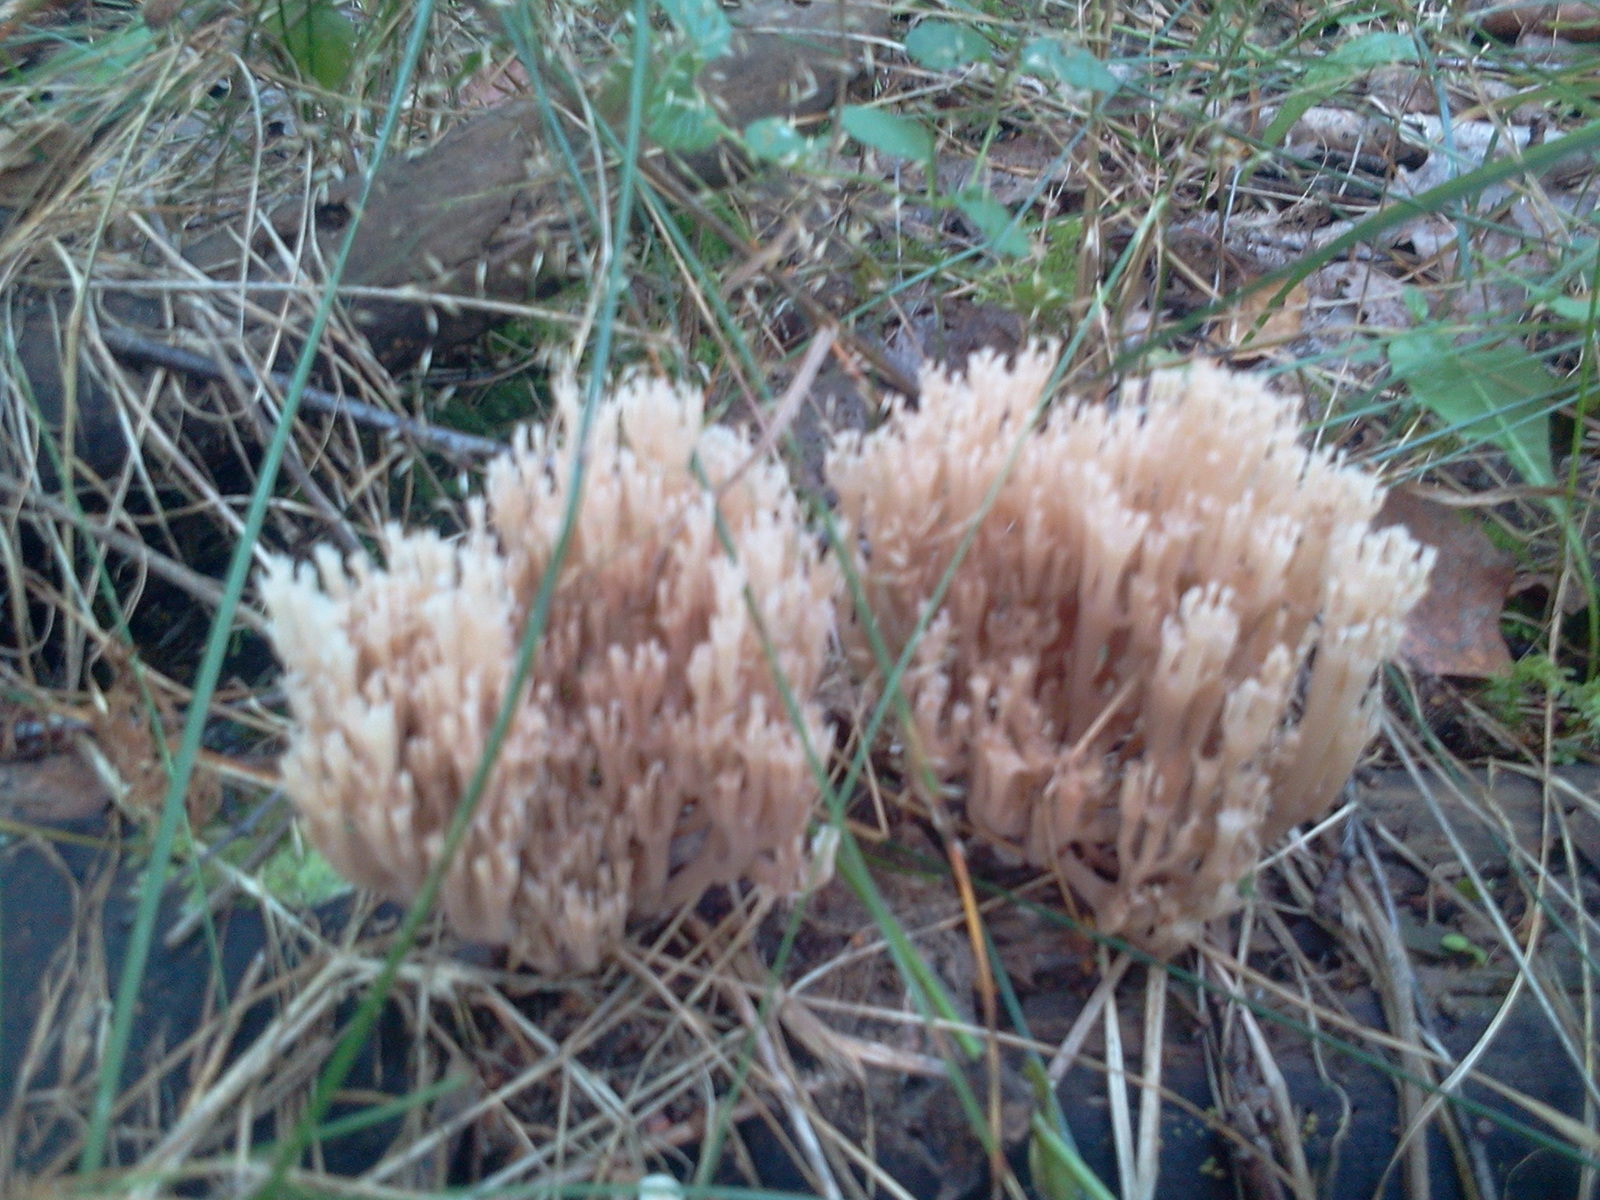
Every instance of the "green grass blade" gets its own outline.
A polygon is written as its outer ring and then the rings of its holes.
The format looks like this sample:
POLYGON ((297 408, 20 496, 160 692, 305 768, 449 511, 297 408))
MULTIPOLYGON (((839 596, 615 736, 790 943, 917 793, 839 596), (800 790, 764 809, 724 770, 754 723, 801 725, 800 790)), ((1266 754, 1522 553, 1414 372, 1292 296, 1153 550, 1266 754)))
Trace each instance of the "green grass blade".
POLYGON ((374 177, 398 122, 413 66, 420 52, 432 10, 432 0, 420 0, 412 37, 374 153, 372 165, 333 263, 287 390, 279 423, 263 456, 238 543, 231 558, 220 601, 202 657, 174 762, 118 984, 111 1026, 103 1055, 79 1168, 88 1174, 104 1165, 111 1113, 129 1045, 138 997, 188 787, 197 759, 209 709, 232 634, 233 618, 242 596, 269 503, 322 335, 333 313, 337 290, 374 177))

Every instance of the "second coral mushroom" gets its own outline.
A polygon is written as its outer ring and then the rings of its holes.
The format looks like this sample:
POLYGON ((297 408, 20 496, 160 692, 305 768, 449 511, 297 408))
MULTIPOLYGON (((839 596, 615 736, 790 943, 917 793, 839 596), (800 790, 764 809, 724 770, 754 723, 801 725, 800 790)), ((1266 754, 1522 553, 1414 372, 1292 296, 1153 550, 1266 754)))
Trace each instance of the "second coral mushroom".
MULTIPOLYGON (((1167 954, 1198 938, 1205 922, 1234 909, 1264 845, 1329 808, 1374 729, 1376 667, 1397 648, 1405 615, 1424 591, 1430 557, 1401 528, 1371 529, 1382 492, 1371 475, 1298 443, 1299 403, 1252 378, 1200 364, 1128 383, 1113 406, 1063 403, 1032 428, 1054 361, 1038 350, 1008 365, 992 355, 973 359, 964 378, 925 375, 918 409, 903 405, 880 430, 848 439, 831 455, 827 471, 850 529, 868 607, 892 656, 914 643, 903 683, 919 751, 940 780, 963 783, 967 816, 977 831, 1051 870, 1092 909, 1099 928, 1167 954), (961 543, 972 540, 937 608, 929 608, 961 543)), ((852 627, 853 657, 864 674, 883 680, 860 619, 852 627)))

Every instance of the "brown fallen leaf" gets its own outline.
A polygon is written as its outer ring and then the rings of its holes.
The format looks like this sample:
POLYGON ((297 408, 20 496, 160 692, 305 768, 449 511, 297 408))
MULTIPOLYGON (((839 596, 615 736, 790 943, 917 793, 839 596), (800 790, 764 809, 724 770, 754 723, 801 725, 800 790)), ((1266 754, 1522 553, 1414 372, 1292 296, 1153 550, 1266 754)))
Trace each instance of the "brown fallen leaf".
POLYGON ((111 798, 96 772, 82 757, 70 750, 35 758, 0 762, 0 818, 23 824, 57 824, 91 817, 105 809, 111 798))
POLYGON ((1600 39, 1600 7, 1594 3, 1558 3, 1554 15, 1537 31, 1575 42, 1593 42, 1600 39))
POLYGON ((1301 334, 1310 298, 1305 283, 1298 283, 1276 303, 1277 288, 1260 288, 1245 297, 1212 326, 1212 335, 1225 349, 1225 355, 1232 364, 1242 367, 1258 363, 1301 334))
POLYGON ((1473 6, 1482 9, 1477 18, 1480 28, 1491 36, 1513 39, 1528 35, 1560 38, 1574 42, 1589 42, 1600 40, 1600 4, 1582 2, 1546 3, 1482 4, 1473 6))
POLYGON ((82 723, 10 700, 0 700, 0 820, 26 825, 54 825, 94 816, 110 804, 110 795, 81 749, 85 732, 82 723))
POLYGON ((1391 490, 1374 523, 1378 526, 1401 524, 1419 541, 1434 547, 1438 553, 1426 593, 1409 617, 1399 655, 1414 668, 1427 674, 1488 678, 1508 671, 1513 662, 1499 629, 1499 620, 1516 571, 1510 555, 1494 546, 1480 528, 1455 509, 1402 487, 1391 490))
MULTIPOLYGON (((30 28, 46 30, 70 18, 73 5, 72 0, 18 0, 18 2, 0 5, 0 43, 9 42, 20 33, 30 28)), ((12 51, 13 46, 7 46, 8 52, 12 51)))
POLYGON ((160 29, 172 21, 183 8, 184 0, 143 0, 141 11, 146 24, 153 29, 160 29))
POLYGON ((502 59, 486 63, 471 75, 459 88, 459 103, 463 110, 489 109, 506 102, 527 96, 531 89, 525 69, 519 59, 502 59))
MULTIPOLYGON (((107 650, 104 658, 114 671, 111 685, 103 691, 88 720, 93 734, 92 753, 95 765, 125 811, 144 818, 153 818, 161 813, 169 781, 166 759, 177 753, 179 715, 170 698, 154 688, 141 689, 124 652, 107 650), (148 704, 153 703, 166 740, 165 755, 155 740, 148 704)), ((193 827, 203 827, 215 813, 221 801, 220 782, 212 770, 200 770, 191 777, 185 804, 193 827)))
POLYGON ((24 209, 57 185, 74 166, 77 156, 89 141, 89 132, 53 117, 23 117, 0 129, 0 207, 24 209))

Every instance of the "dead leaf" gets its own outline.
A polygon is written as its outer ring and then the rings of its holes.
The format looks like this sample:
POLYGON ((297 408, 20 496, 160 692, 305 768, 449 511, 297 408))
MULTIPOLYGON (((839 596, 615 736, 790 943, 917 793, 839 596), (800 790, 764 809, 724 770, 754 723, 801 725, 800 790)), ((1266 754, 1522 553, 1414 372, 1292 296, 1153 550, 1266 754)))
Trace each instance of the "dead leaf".
POLYGON ((1386 174, 1400 166, 1416 168, 1426 160, 1428 151, 1408 140, 1402 126, 1392 116, 1362 112, 1325 105, 1317 105, 1305 111, 1285 134, 1285 148, 1297 156, 1316 161, 1338 160, 1348 162, 1369 173, 1386 174))
POLYGON ((81 721, 9 700, 0 700, 0 819, 28 825, 52 825, 83 819, 100 813, 110 802, 111 796, 81 749, 87 732, 81 721))
POLYGON ((1259 288, 1246 296, 1212 327, 1212 336, 1218 340, 1230 362, 1235 365, 1248 366, 1270 357, 1274 350, 1300 336, 1309 302, 1308 290, 1303 282, 1296 285, 1276 304, 1277 288, 1259 288))
MULTIPOLYGON (((165 759, 177 753, 179 719, 171 699, 152 687, 148 701, 124 655, 107 650, 105 660, 115 670, 111 686, 105 690, 91 719, 94 752, 103 778, 114 788, 115 796, 127 811, 145 819, 160 814, 170 780, 165 759), (154 702, 166 745, 164 756, 154 737, 148 703, 154 702)), ((212 770, 197 770, 192 774, 185 803, 191 824, 197 828, 204 826, 220 804, 220 781, 212 770)))
POLYGON ((1399 653, 1404 660, 1423 673, 1487 679, 1510 670, 1512 659, 1499 630, 1499 620, 1516 571, 1510 555, 1494 546, 1480 528, 1458 511, 1405 488, 1392 489, 1374 522, 1376 527, 1401 524, 1418 540, 1438 550, 1426 594, 1409 617, 1399 653))
POLYGON ((143 0, 142 13, 146 24, 153 29, 160 29, 172 21, 182 9, 185 0, 143 0))
POLYGON ((94 769, 77 754, 68 751, 37 758, 0 762, 0 818, 26 824, 57 824, 91 817, 102 811, 110 802, 110 796, 94 769))
POLYGON ((1484 10, 1478 15, 1478 24, 1484 32, 1496 37, 1514 39, 1529 35, 1547 37, 1558 37, 1575 42, 1600 41, 1600 5, 1578 2, 1574 3, 1551 3, 1479 4, 1473 6, 1484 10))
MULTIPOLYGON (((75 0, 19 0, 19 3, 0 5, 0 43, 10 42, 17 34, 29 28, 47 30, 64 20, 71 19, 75 0)), ((14 48, 8 45, 8 52, 14 48)), ((8 67, 15 65, 8 62, 8 67)))
POLYGON ((1335 336, 1347 342, 1360 326, 1370 326, 1375 332, 1404 330, 1417 323, 1404 304, 1404 285, 1367 262, 1342 261, 1327 265, 1312 274, 1305 282, 1315 302, 1306 322, 1309 331, 1335 336))
POLYGON ((1558 3, 1554 16, 1538 31, 1576 42, 1592 42, 1600 39, 1600 7, 1594 3, 1558 3))
POLYGON ((464 110, 492 108, 500 104, 527 96, 531 90, 528 78, 520 60, 512 58, 483 65, 461 85, 459 95, 460 105, 464 110))
POLYGON ((88 140, 88 131, 50 117, 20 121, 0 130, 0 206, 18 209, 25 207, 61 179, 74 163, 76 154, 88 140))

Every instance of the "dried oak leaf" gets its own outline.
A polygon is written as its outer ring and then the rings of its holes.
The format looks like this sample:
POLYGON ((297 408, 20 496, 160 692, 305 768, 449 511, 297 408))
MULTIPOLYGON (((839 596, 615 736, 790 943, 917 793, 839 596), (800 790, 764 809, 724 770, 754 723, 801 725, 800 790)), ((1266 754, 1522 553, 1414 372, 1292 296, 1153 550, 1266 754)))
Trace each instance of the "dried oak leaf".
POLYGON ((1534 3, 1492 4, 1476 3, 1470 6, 1477 11, 1477 22, 1484 32, 1496 37, 1514 39, 1528 35, 1560 38, 1573 42, 1592 42, 1600 39, 1600 5, 1586 2, 1567 3, 1534 3))
POLYGON ((87 819, 103 811, 110 802, 110 796, 93 767, 71 749, 36 758, 0 761, 0 818, 24 824, 55 824, 87 819))
POLYGON ((1511 556, 1493 545, 1481 529, 1454 509, 1404 488, 1392 489, 1373 523, 1378 526, 1400 524, 1418 541, 1434 547, 1438 553, 1426 593, 1409 615, 1400 649, 1401 657, 1417 670, 1430 674, 1488 679, 1511 668, 1511 657, 1499 629, 1499 620, 1516 571, 1511 556))

